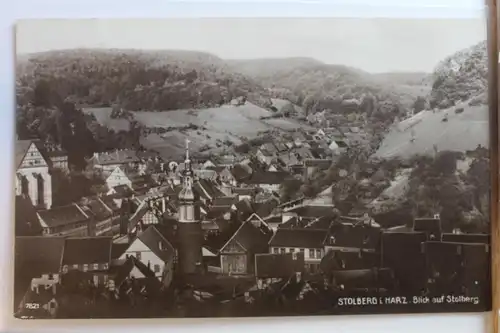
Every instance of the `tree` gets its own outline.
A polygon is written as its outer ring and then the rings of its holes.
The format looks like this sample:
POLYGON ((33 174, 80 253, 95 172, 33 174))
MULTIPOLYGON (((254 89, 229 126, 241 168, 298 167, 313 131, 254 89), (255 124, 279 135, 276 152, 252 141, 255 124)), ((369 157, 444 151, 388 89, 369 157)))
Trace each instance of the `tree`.
POLYGON ((46 80, 42 79, 35 83, 33 104, 36 106, 45 107, 50 107, 52 104, 53 98, 52 100, 52 95, 53 93, 51 89, 50 85, 46 80))
POLYGON ((295 108, 293 104, 291 103, 286 103, 285 106, 284 104, 280 110, 280 113, 285 117, 290 117, 290 116, 295 114, 295 108))
POLYGON ((421 96, 418 96, 413 105, 413 109, 415 114, 425 110, 427 102, 425 98, 421 96))

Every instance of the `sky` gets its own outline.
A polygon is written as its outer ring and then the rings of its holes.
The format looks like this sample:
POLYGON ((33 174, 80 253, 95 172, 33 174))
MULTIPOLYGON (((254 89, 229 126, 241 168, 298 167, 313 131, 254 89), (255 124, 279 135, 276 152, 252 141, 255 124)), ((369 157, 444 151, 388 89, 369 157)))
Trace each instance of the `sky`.
POLYGON ((340 64, 357 68, 374 73, 400 71, 431 72, 439 61, 459 50, 470 46, 486 39, 486 21, 481 18, 459 19, 427 19, 311 18, 237 18, 233 19, 219 18, 194 19, 81 19, 27 20, 19 21, 16 26, 16 53, 23 54, 61 49, 82 48, 116 48, 192 50, 208 52, 226 59, 282 58, 291 57, 310 57, 329 64, 340 64))

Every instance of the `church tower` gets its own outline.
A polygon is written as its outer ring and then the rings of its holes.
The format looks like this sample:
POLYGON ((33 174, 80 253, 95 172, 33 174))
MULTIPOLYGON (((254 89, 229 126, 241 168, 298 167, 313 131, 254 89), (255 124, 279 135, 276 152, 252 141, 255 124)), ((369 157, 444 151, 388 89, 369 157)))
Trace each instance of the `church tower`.
POLYGON ((185 166, 182 177, 182 188, 178 195, 179 203, 179 216, 177 232, 178 242, 178 261, 179 273, 186 274, 200 273, 203 267, 202 258, 203 235, 201 225, 199 207, 197 204, 198 197, 193 188, 193 172, 191 162, 189 156, 189 141, 186 139, 185 166))

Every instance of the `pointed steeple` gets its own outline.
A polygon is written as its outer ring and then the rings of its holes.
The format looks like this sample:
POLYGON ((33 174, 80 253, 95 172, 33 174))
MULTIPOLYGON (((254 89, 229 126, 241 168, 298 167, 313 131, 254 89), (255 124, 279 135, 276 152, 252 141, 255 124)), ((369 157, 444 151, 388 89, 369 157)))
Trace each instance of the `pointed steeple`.
POLYGON ((186 139, 185 162, 185 166, 183 171, 183 175, 182 179, 183 187, 179 194, 179 200, 184 201, 194 201, 195 199, 193 187, 193 173, 191 163, 189 156, 189 144, 190 140, 186 139))
POLYGON ((186 146, 185 147, 185 163, 184 174, 191 174, 192 176, 192 169, 191 162, 189 154, 189 145, 190 141, 191 140, 187 139, 185 141, 186 146))

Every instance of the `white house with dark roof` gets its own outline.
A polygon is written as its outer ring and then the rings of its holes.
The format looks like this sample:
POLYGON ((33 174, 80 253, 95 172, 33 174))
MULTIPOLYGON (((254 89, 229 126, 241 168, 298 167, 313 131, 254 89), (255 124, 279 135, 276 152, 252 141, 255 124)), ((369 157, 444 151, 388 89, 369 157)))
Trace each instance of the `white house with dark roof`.
POLYGON ((307 269, 312 272, 316 272, 319 268, 321 260, 325 253, 324 242, 327 236, 328 230, 308 229, 289 229, 279 228, 269 242, 269 253, 279 254, 300 252, 304 254, 304 258, 307 269))
POLYGON ((94 153, 93 157, 89 159, 88 163, 96 169, 100 170, 104 173, 111 173, 117 167, 121 166, 125 166, 134 167, 139 165, 141 161, 136 152, 132 150, 116 150, 112 152, 94 153))
POLYGON ((16 174, 15 181, 15 191, 16 195, 25 195, 29 196, 34 206, 38 208, 47 209, 51 209, 53 197, 52 190, 52 177, 51 175, 52 163, 50 159, 47 155, 42 143, 37 140, 20 140, 16 142, 15 170, 16 174))
POLYGON ((157 225, 150 226, 131 242, 126 251, 121 255, 120 259, 127 259, 129 255, 134 257, 152 270, 158 279, 164 282, 164 284, 170 284, 173 276, 174 263, 177 257, 177 253, 172 236, 167 229, 157 225))

